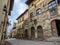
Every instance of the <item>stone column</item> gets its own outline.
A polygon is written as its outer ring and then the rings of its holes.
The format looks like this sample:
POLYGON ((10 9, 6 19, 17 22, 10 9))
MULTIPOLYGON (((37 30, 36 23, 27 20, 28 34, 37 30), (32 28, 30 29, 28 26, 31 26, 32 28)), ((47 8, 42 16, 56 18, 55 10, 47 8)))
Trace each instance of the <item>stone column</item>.
POLYGON ((37 33, 37 28, 35 28, 35 39, 37 39, 38 38, 37 33))
POLYGON ((31 29, 29 27, 28 32, 28 38, 31 39, 31 29))

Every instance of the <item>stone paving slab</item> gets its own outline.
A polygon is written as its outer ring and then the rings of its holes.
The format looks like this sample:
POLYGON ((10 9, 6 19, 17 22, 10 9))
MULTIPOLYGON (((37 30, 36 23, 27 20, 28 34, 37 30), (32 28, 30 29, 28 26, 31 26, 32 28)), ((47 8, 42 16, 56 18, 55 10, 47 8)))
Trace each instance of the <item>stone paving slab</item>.
POLYGON ((13 40, 7 40, 13 45, 60 45, 60 42, 57 43, 53 42, 49 42, 41 41, 37 41, 25 40, 20 40, 17 39, 13 40))
POLYGON ((54 45, 54 43, 52 42, 45 42, 35 41, 23 40, 13 40, 8 42, 12 43, 12 45, 54 45))
POLYGON ((13 44, 7 41, 5 41, 4 44, 1 45, 11 45, 13 44))

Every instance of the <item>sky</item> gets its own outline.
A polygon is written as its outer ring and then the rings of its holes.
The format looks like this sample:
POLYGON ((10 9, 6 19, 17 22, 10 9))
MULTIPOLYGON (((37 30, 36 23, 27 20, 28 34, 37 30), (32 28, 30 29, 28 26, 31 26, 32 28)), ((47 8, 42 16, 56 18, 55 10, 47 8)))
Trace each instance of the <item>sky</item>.
POLYGON ((16 22, 17 24, 17 22, 16 18, 22 14, 22 13, 29 7, 25 4, 26 0, 14 0, 13 10, 11 12, 11 16, 8 16, 9 20, 9 22, 12 24, 8 26, 7 31, 8 32, 10 32, 13 26, 13 23, 16 22))

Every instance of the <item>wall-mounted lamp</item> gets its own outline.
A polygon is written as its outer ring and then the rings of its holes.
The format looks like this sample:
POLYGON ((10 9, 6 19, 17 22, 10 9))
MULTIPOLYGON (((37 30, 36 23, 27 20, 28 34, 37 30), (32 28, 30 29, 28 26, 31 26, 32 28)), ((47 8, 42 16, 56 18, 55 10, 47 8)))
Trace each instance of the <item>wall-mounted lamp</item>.
POLYGON ((4 5, 3 10, 5 13, 7 10, 7 9, 6 5, 4 5))

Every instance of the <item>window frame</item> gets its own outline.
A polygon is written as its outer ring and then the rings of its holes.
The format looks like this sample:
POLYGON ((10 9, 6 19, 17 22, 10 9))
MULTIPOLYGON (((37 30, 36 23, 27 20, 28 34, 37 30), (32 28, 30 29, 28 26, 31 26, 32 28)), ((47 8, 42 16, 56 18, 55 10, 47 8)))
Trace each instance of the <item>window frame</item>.
POLYGON ((48 9, 52 9, 52 8, 56 7, 56 1, 52 0, 54 1, 50 1, 48 4, 48 9))
POLYGON ((53 9, 49 10, 49 12, 51 16, 56 15, 57 15, 57 11, 56 8, 51 8, 53 9))
POLYGON ((39 9, 36 9, 36 15, 40 15, 41 13, 41 8, 37 8, 39 9))
POLYGON ((30 13, 30 18, 34 17, 33 16, 33 12, 30 13))

